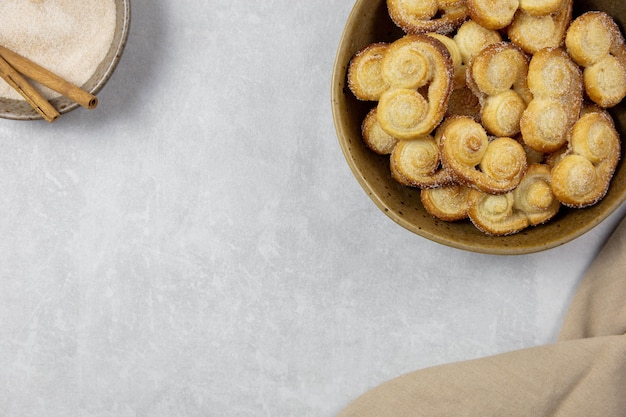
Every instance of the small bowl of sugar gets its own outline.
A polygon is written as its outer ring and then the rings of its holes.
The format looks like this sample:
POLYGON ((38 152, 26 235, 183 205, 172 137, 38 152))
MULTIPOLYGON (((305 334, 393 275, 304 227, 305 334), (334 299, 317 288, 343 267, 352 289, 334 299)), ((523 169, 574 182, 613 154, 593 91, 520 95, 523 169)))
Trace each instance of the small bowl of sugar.
MULTIPOLYGON (((0 20, 0 45, 24 57, 73 84, 94 95, 100 91, 111 77, 122 55, 128 36, 130 21, 130 0, 4 0, 0 20)), ((37 120, 43 118, 17 91, 4 80, 0 78, 0 117, 15 120, 37 120)), ((33 80, 29 80, 33 86, 61 115, 79 107, 78 103, 40 84, 33 80)))

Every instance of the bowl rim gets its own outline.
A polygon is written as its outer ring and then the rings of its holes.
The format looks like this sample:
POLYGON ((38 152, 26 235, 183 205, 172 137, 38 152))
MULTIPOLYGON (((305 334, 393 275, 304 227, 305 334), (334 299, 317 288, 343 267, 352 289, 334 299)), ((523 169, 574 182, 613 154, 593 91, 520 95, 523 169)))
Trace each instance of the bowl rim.
MULTIPOLYGON (((122 10, 121 28, 114 36, 114 41, 111 45, 112 47, 106 55, 113 55, 111 60, 103 71, 102 75, 92 87, 87 90, 90 93, 96 95, 110 79, 120 60, 127 42, 130 30, 131 0, 121 0, 122 10)), ((22 121, 39 120, 44 119, 37 111, 17 113, 9 110, 0 110, 0 118, 22 121)), ((58 106, 58 112, 62 115, 74 110, 80 106, 78 103, 68 100, 69 104, 58 106)), ((50 100, 52 104, 59 100, 66 100, 65 97, 59 96, 50 100)), ((22 100, 7 99, 3 99, 9 102, 22 100)))
POLYGON ((348 17, 341 35, 334 61, 331 82, 331 107, 334 126, 341 150, 351 171, 366 194, 383 213, 397 224, 413 233, 432 241, 446 246, 471 252, 495 255, 520 255, 536 253, 561 246, 581 236, 594 228, 617 210, 626 201, 626 186, 618 191, 618 196, 610 201, 604 201, 603 210, 589 222, 572 230, 568 230, 553 239, 538 243, 530 243, 524 246, 508 245, 494 246, 477 242, 467 243, 449 238, 443 235, 430 232, 413 224, 386 204, 383 195, 367 181, 362 169, 352 157, 346 138, 348 134, 341 121, 340 110, 340 97, 344 92, 346 84, 346 57, 349 51, 358 50, 348 35, 353 33, 359 19, 363 14, 363 9, 369 0, 356 0, 348 17))

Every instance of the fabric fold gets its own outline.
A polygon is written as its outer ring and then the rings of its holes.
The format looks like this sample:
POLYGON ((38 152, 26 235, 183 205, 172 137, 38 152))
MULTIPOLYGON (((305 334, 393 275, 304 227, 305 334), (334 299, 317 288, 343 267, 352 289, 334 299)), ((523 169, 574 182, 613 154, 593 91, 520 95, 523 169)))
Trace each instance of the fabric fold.
POLYGON ((445 417, 468 416, 493 417, 588 417, 593 416, 626 417, 626 218, 624 218, 604 246, 585 274, 574 296, 557 342, 547 345, 510 352, 485 358, 431 367, 406 374, 379 385, 363 395, 339 413, 337 417, 445 417))
POLYGON ((610 237, 590 266, 577 289, 565 319, 558 340, 567 340, 610 335, 622 335, 626 333, 626 218, 624 218, 610 237))
POLYGON ((617 417, 626 416, 626 336, 608 336, 564 342, 511 352, 486 358, 443 365, 412 372, 389 381, 366 393, 340 413, 337 417, 446 417, 459 416, 574 417, 605 416, 617 417))

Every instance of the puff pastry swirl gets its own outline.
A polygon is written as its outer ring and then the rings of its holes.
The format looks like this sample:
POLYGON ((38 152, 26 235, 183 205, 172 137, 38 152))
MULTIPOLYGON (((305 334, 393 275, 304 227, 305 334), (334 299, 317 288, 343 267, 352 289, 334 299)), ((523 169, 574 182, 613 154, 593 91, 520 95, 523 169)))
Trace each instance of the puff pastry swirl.
POLYGON ((528 227, 529 223, 527 217, 521 212, 514 209, 515 200, 513 192, 495 195, 486 193, 472 189, 469 195, 469 202, 468 217, 475 226, 479 230, 486 234, 496 236, 505 236, 514 234, 528 227))
POLYGON ((487 133, 482 126, 470 117, 462 116, 457 116, 446 119, 440 128, 442 132, 440 142, 442 165, 451 172, 455 179, 464 184, 487 193, 497 194, 510 191, 518 185, 527 168, 526 154, 522 145, 512 138, 504 137, 489 139, 487 133))
POLYGON ((572 16, 573 0, 561 0, 560 7, 555 13, 539 15, 535 15, 520 9, 507 29, 510 40, 531 55, 544 48, 557 47, 561 46, 564 40, 566 31, 569 25, 572 16))
POLYGON ((530 15, 539 16, 543 16, 551 14, 558 12, 561 6, 562 0, 519 0, 519 9, 525 12, 530 15))
POLYGON ((553 218, 558 212, 561 205, 554 195, 551 185, 551 170, 549 166, 542 164, 530 164, 525 175, 517 188, 513 190, 514 202, 514 209, 522 212, 527 218, 531 226, 542 224, 553 218))
POLYGON ((619 135, 615 129, 613 121, 608 113, 604 111, 590 111, 582 116, 574 125, 571 132, 570 147, 567 153, 561 157, 552 170, 552 186, 555 196, 562 204, 570 207, 579 208, 590 206, 601 200, 607 192, 620 156, 621 147, 619 135))
POLYGON ((578 118, 582 107, 583 96, 582 83, 582 75, 580 69, 562 48, 547 48, 539 51, 532 58, 529 65, 528 78, 528 85, 533 97, 523 114, 520 121, 520 128, 524 142, 531 148, 546 153, 555 151, 564 145, 567 141, 569 129, 578 118))
POLYGON ((391 155, 390 162, 390 167, 393 178, 400 183, 404 185, 421 188, 431 188, 449 184, 452 182, 452 178, 448 172, 441 168, 439 150, 438 144, 432 136, 428 135, 412 140, 400 141, 395 147, 391 155))
POLYGON ((378 120, 381 126, 387 133, 396 138, 406 140, 416 139, 432 132, 444 117, 450 93, 453 86, 453 64, 449 53, 444 45, 435 38, 425 35, 407 35, 391 44, 383 60, 383 76, 391 87, 382 94, 378 103, 378 120))
POLYGON ((470 188, 460 184, 452 184, 434 188, 422 189, 420 195, 421 201, 426 211, 433 216, 442 220, 452 222, 462 220, 468 218, 470 188))
POLYGON ((474 57, 484 48, 488 45, 502 41, 502 37, 498 31, 485 28, 473 20, 468 20, 462 24, 453 38, 458 47, 465 65, 469 65, 474 57))
POLYGON ((364 101, 377 101, 382 93, 390 87, 384 79, 382 75, 382 59, 388 47, 387 43, 374 43, 366 47, 360 51, 351 59, 348 69, 348 86, 357 99, 364 101))
POLYGON ((361 127, 363 139, 367 147, 376 153, 382 155, 387 155, 391 153, 398 142, 398 140, 383 130, 377 120, 377 108, 375 107, 370 110, 364 119, 361 127))
POLYGON ((507 27, 511 23, 520 4, 520 0, 467 0, 468 11, 471 19, 475 21, 482 26, 488 29, 498 30, 507 27))
POLYGON ((535 226, 547 222, 557 214, 561 205, 554 195, 551 186, 551 174, 550 169, 547 165, 539 164, 530 164, 520 184, 512 191, 504 194, 494 195, 474 190, 470 191, 468 216, 474 225, 480 230, 490 235, 502 236, 517 233, 530 226, 535 226))
POLYGON ((471 62, 467 75, 468 84, 474 91, 481 101, 481 120, 488 132, 496 136, 512 136, 520 132, 520 118, 532 96, 527 84, 528 66, 529 59, 520 48, 509 42, 499 42, 487 46, 479 52, 471 62))
POLYGON ((432 32, 446 34, 453 32, 456 29, 468 18, 468 12, 465 0, 387 0, 388 13, 395 24, 404 30, 407 34, 415 34, 432 32))
POLYGON ((593 102, 604 108, 612 107, 619 103, 626 95, 626 48, 623 37, 615 21, 607 13, 593 11, 585 13, 574 20, 568 29, 565 40, 566 47, 568 52, 575 62, 584 67, 583 76, 583 81, 586 93, 593 102))

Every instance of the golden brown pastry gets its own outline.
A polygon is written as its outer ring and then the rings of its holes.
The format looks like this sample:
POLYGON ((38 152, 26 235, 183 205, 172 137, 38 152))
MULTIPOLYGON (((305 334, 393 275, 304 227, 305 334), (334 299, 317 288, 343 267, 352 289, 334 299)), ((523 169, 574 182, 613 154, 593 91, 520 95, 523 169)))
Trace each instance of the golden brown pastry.
POLYGON ((441 79, 446 82, 451 78, 454 71, 454 64, 451 56, 445 45, 433 36, 423 35, 406 35, 390 44, 382 60, 381 67, 382 75, 387 84, 393 88, 404 88, 417 89, 427 85, 435 79, 441 79), (445 77, 441 78, 437 72, 443 72, 445 77))
POLYGON ((467 5, 470 18, 478 23, 485 28, 490 29, 498 30, 509 26, 520 4, 520 0, 467 0, 467 5))
POLYGON ((367 147, 376 153, 383 155, 387 155, 391 153, 398 142, 398 140, 383 130, 377 120, 377 108, 375 107, 370 110, 364 119, 361 128, 364 141, 367 147))
POLYGON ((459 89, 465 87, 466 68, 463 62, 460 50, 454 39, 448 36, 436 33, 429 33, 428 35, 438 40, 445 46, 449 53, 452 60, 454 70, 453 83, 453 90, 459 89))
POLYGON ((519 9, 525 12, 530 15, 541 16, 552 14, 557 12, 561 6, 562 0, 519 0, 519 9))
POLYGON ((501 236, 515 234, 528 227, 545 223, 554 217, 560 209, 560 203, 554 196, 551 186, 551 171, 547 165, 539 164, 530 164, 520 184, 509 193, 494 195, 475 190, 470 191, 468 216, 474 225, 480 230, 488 234, 501 236))
POLYGON ((390 87, 382 76, 382 58, 389 45, 385 43, 376 43, 367 46, 359 52, 351 59, 348 70, 348 86, 357 99, 365 101, 377 101, 382 93, 390 87))
POLYGON ((514 209, 515 200, 512 192, 495 195, 486 193, 473 189, 469 195, 469 205, 468 216, 472 223, 481 231, 489 235, 500 236, 505 236, 514 234, 528 227, 529 223, 527 217, 520 211, 514 209))
POLYGON ((484 47, 475 57, 470 66, 468 76, 469 85, 485 95, 495 95, 511 89, 518 91, 522 96, 528 100, 532 98, 530 95, 526 81, 527 76, 529 59, 526 55, 520 48, 509 42, 497 42, 484 47))
POLYGON ((518 185, 527 168, 526 154, 521 144, 512 138, 504 137, 489 139, 485 130, 479 123, 469 117, 459 116, 446 119, 441 127, 440 150, 442 164, 459 182, 487 193, 504 193, 512 190, 518 185))
POLYGON ((502 41, 502 38, 499 32, 495 30, 491 30, 483 27, 473 20, 468 20, 462 24, 453 38, 458 47, 465 65, 469 65, 473 58, 484 48, 488 45, 502 41))
POLYGON ((605 108, 609 108, 614 106, 621 102, 626 95, 626 69, 622 63, 620 63, 616 57, 612 55, 608 55, 597 63, 584 69, 583 76, 585 90, 588 96, 592 101, 605 108))
POLYGON ((518 185, 527 168, 527 164, 526 153, 521 145, 516 140, 506 137, 500 137, 490 140, 485 153, 478 167, 480 171, 486 178, 480 178, 477 184, 479 188, 487 192, 497 193, 513 189, 518 185))
POLYGON ((379 155, 389 155, 391 176, 402 185, 419 188, 423 207, 433 216, 446 222, 469 218, 478 229, 490 235, 502 236, 516 233, 528 227, 545 223, 554 217, 562 205, 578 209, 597 203, 607 192, 620 157, 620 138, 613 121, 605 109, 614 106, 626 97, 626 42, 615 21, 604 12, 587 12, 571 22, 573 0, 386 0, 390 17, 407 34, 393 43, 374 43, 360 51, 351 60, 348 70, 348 85, 358 100, 377 101, 377 106, 368 113, 361 126, 363 139, 368 148, 379 155), (594 103, 583 107, 583 97, 594 103))
POLYGON ((509 42, 499 42, 487 46, 476 55, 469 66, 467 74, 467 82, 481 101, 481 122, 488 132, 496 136, 513 136, 520 132, 520 118, 532 96, 527 85, 528 63, 528 57, 520 48, 509 42))
POLYGON ((553 218, 558 212, 560 208, 560 203, 554 196, 551 186, 551 170, 549 166, 541 164, 530 164, 525 175, 517 188, 513 190, 514 204, 514 209, 521 212, 525 215, 532 226, 542 224, 553 218))
POLYGON ((421 188, 437 187, 451 183, 452 179, 449 173, 441 168, 438 144, 432 136, 428 135, 412 140, 405 140, 398 142, 393 151, 390 158, 390 166, 392 175, 395 180, 404 185, 421 188))
POLYGON ((594 164, 595 167, 606 172, 601 176, 609 178, 611 177, 620 157, 621 143, 619 134, 616 130, 613 120, 607 111, 597 111, 585 113, 576 123, 573 127, 569 144, 571 153, 582 155, 594 164))
POLYGON ((527 106, 527 104, 521 96, 513 90, 509 90, 493 96, 488 96, 484 99, 481 113, 481 117, 484 127, 492 134, 496 136, 513 136, 520 132, 520 119, 527 106))
POLYGON ((567 51, 575 62, 584 67, 583 80, 586 93, 593 102, 604 108, 612 107, 619 103, 626 95, 626 48, 623 37, 615 21, 607 13, 593 11, 585 13, 574 20, 568 29, 565 40, 567 51))
POLYGON ((582 105, 582 77, 580 69, 562 48, 546 48, 536 53, 530 61, 528 75, 528 85, 534 97, 524 112, 520 121, 520 127, 524 142, 531 148, 544 153, 553 152, 562 147, 567 141, 568 133, 574 122, 578 119, 582 105))
POLYGON ((465 0, 387 0, 387 6, 389 14, 394 23, 409 34, 416 34, 432 32, 447 34, 452 32, 460 26, 468 17, 468 13, 465 0))
POLYGON ((433 216, 442 220, 452 222, 462 220, 468 218, 469 198, 470 188, 459 184, 451 184, 440 187, 424 189, 421 190, 420 197, 423 205, 426 211, 433 216))
POLYGON ((552 169, 552 188, 556 197, 562 204, 570 207, 581 208, 595 204, 602 199, 608 190, 611 179, 614 173, 620 156, 621 148, 619 135, 615 129, 613 121, 607 112, 590 111, 584 114, 574 125, 572 129, 569 150, 552 169))
POLYGON ((517 13, 507 31, 510 40, 531 55, 544 48, 561 46, 564 40, 565 34, 572 17, 572 12, 573 0, 562 0, 559 9, 556 13, 541 15, 534 15, 521 10, 517 13))
POLYGON ((407 35, 391 44, 383 60, 383 76, 391 87, 381 95, 378 104, 378 120, 381 126, 388 134, 399 139, 408 140, 415 139, 431 133, 444 117, 453 82, 453 64, 446 47, 439 41, 427 35, 407 35))
POLYGON ((574 61, 584 67, 595 64, 609 54, 620 56, 624 55, 624 40, 619 28, 615 21, 607 13, 596 11, 593 11, 585 13, 573 20, 568 29, 565 40, 567 49, 574 61))

